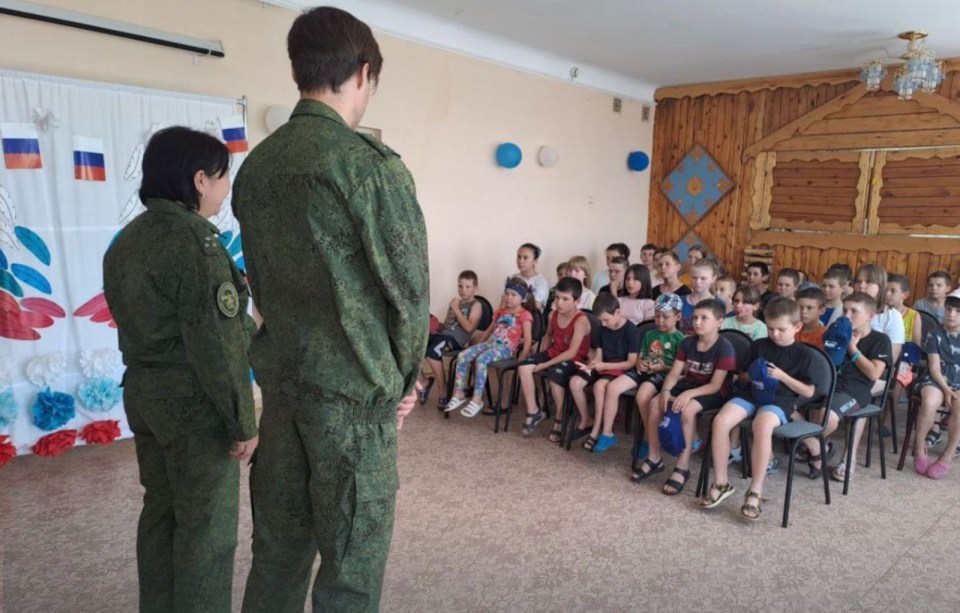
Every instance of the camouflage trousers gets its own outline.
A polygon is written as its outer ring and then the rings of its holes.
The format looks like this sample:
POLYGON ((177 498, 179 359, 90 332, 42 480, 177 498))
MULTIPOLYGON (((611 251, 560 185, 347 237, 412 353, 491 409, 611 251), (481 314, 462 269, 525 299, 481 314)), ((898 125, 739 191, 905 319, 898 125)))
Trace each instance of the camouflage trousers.
POLYGON ((259 444, 251 473, 251 492, 254 522, 253 561, 244 596, 243 613, 299 613, 303 611, 313 563, 320 554, 320 566, 312 588, 313 612, 377 612, 392 532, 397 484, 395 406, 367 410, 362 407, 336 407, 265 392, 259 444))
POLYGON ((175 437, 164 425, 152 428, 163 408, 157 404, 173 404, 174 400, 139 402, 128 393, 124 399, 130 428, 134 433, 141 484, 145 487, 144 501, 137 532, 137 560, 140 613, 230 613, 235 556, 237 540, 239 491, 239 464, 228 455, 229 445, 225 428, 211 405, 186 398, 179 401, 194 406, 180 414, 193 413, 191 430, 175 437))

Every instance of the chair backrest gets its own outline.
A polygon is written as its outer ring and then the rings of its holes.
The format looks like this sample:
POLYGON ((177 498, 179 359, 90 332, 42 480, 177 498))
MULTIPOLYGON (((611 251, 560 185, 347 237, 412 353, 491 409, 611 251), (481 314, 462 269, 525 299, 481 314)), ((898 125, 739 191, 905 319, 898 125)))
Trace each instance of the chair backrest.
POLYGON ((733 345, 737 358, 737 371, 741 373, 746 372, 749 367, 750 346, 752 342, 751 338, 744 333, 737 330, 721 330, 720 333, 721 338, 725 338, 733 345))
POLYGON ((917 308, 921 322, 921 347, 923 346, 923 342, 929 332, 939 325, 939 323, 935 316, 928 312, 917 308))
MULTIPOLYGON (((802 404, 803 407, 819 408, 829 406, 834 394, 837 375, 836 368, 831 358, 819 347, 804 343, 805 349, 810 353, 811 365, 808 375, 815 388, 814 396, 802 404)), ((823 413, 821 426, 825 427, 828 419, 829 410, 824 410, 823 413)))
POLYGON ((897 365, 895 364, 884 369, 884 373, 880 376, 884 384, 883 388, 879 395, 874 395, 873 398, 879 398, 879 400, 876 404, 882 408, 884 407, 892 384, 895 380, 895 373, 897 369, 897 365))
POLYGON ((489 300, 482 296, 476 295, 475 299, 480 302, 482 311, 481 312, 481 316, 476 330, 482 331, 486 330, 491 324, 494 310, 489 300))
POLYGON ((532 341, 535 345, 541 341, 545 335, 547 326, 548 316, 541 311, 535 309, 532 313, 533 321, 531 329, 532 341))

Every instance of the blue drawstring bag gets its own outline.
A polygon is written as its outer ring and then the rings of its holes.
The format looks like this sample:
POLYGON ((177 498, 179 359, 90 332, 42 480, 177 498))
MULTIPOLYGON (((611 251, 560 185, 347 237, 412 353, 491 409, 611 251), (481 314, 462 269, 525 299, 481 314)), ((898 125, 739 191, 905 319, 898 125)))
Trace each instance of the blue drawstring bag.
POLYGON ((843 362, 846 356, 847 348, 852 337, 852 324, 847 317, 841 316, 825 332, 823 338, 824 349, 833 361, 835 366, 839 367, 843 362))
POLYGON ((912 366, 917 366, 920 364, 921 354, 921 348, 916 343, 910 342, 903 343, 900 360, 906 362, 912 366))
POLYGON ((684 434, 682 429, 681 414, 673 411, 673 403, 672 401, 667 404, 667 409, 658 428, 658 435, 662 450, 671 455, 678 456, 682 453, 686 446, 684 434))
POLYGON ((750 378, 753 399, 758 407, 766 405, 773 404, 774 399, 779 385, 779 381, 769 376, 768 371, 768 362, 762 357, 754 361, 748 368, 748 374, 750 378))

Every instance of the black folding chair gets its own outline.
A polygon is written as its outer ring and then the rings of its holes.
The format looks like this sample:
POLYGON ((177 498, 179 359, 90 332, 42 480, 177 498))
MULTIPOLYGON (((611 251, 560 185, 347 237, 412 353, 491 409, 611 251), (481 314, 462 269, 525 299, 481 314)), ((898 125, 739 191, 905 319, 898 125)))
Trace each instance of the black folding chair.
MULTIPOLYGON (((475 299, 481 303, 481 316, 476 329, 473 334, 484 331, 492 324, 493 308, 489 300, 482 296, 475 296, 475 299)), ((446 398, 449 400, 452 396, 454 384, 455 367, 457 358, 462 350, 455 350, 444 354, 444 358, 451 358, 448 364, 448 369, 446 398)), ((449 419, 450 413, 444 411, 444 418, 449 419)))
POLYGON ((880 430, 883 411, 893 377, 893 367, 887 367, 883 376, 884 386, 880 395, 878 403, 859 408, 844 415, 843 419, 845 430, 845 437, 847 449, 845 468, 843 495, 848 495, 850 479, 855 461, 852 442, 854 437, 856 422, 861 419, 866 419, 867 454, 865 460, 865 467, 870 468, 872 451, 871 436, 873 423, 876 421, 882 479, 886 479, 886 465, 882 434, 880 430))
MULTIPOLYGON (((636 415, 638 425, 635 432, 631 454, 631 470, 636 473, 638 460, 637 456, 639 448, 642 443, 644 432, 644 425, 638 411, 632 407, 640 387, 638 387, 621 394, 621 400, 625 400, 630 401, 630 407, 625 417, 626 433, 630 433, 629 425, 632 420, 634 415, 636 415)), ((652 320, 646 320, 638 324, 639 337, 641 340, 641 349, 642 347, 644 338, 648 332, 656 328, 656 323, 652 320)))
MULTIPOLYGON (((510 389, 507 395, 507 406, 503 404, 505 375, 516 371, 521 362, 516 356, 508 359, 491 362, 489 368, 497 369, 497 397, 494 403, 488 375, 486 390, 488 404, 494 411, 495 421, 494 434, 499 432, 501 414, 506 413, 504 424, 504 432, 508 431, 512 408, 519 400, 519 381, 516 376, 512 377, 510 389)), ((533 314, 531 354, 537 352, 540 343, 546 331, 545 313, 534 310, 533 314)))
MULTIPOLYGON (((935 316, 926 311, 917 309, 920 318, 921 336, 921 349, 927 333, 936 327, 938 323, 935 316)), ((921 373, 925 358, 924 354, 920 363, 913 367, 913 379, 909 385, 905 387, 904 393, 908 399, 908 416, 909 414, 909 399, 911 399, 920 378, 921 373)), ((890 424, 892 435, 893 452, 897 454, 898 450, 896 412, 896 408, 891 400, 889 406, 890 424)), ((904 445, 906 445, 909 434, 905 433, 904 445)), ((902 463, 898 465, 898 470, 902 470, 902 463)), ((906 342, 913 342, 910 338, 906 342)))

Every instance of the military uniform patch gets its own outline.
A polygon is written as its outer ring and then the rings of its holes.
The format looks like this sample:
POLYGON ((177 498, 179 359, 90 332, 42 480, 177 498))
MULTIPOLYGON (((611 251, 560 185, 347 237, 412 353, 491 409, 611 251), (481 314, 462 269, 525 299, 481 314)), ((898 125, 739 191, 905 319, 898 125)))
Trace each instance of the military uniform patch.
POLYGON ((217 304, 219 309, 226 317, 230 318, 234 317, 238 314, 240 302, 238 292, 236 288, 232 282, 224 282, 219 286, 217 294, 217 304))

